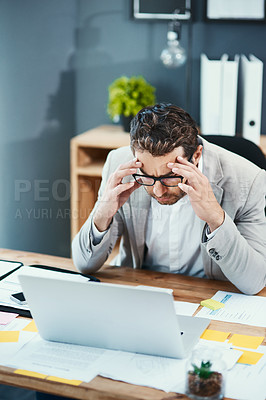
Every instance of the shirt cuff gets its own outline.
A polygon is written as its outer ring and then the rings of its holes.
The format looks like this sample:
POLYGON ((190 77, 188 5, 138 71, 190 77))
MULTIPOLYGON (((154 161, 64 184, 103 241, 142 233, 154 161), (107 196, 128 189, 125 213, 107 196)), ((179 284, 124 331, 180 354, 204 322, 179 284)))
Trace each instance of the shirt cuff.
POLYGON ((99 244, 108 230, 108 229, 102 232, 99 231, 96 227, 93 221, 92 222, 92 232, 91 230, 92 236, 92 241, 95 246, 99 244))
POLYGON ((207 240, 209 240, 213 238, 221 227, 222 225, 219 226, 219 227, 214 230, 215 231, 210 232, 210 230, 209 226, 207 226, 206 233, 207 240))

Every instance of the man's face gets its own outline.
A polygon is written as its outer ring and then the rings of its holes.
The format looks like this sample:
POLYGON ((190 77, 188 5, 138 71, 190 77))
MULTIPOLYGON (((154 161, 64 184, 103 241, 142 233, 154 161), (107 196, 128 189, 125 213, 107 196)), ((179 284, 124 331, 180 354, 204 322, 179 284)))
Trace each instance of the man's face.
MULTIPOLYGON (((171 152, 165 155, 156 157, 152 155, 147 151, 140 152, 136 150, 135 153, 135 157, 143 164, 138 173, 156 177, 160 177, 168 175, 170 176, 174 175, 171 170, 167 165, 170 162, 175 163, 178 155, 184 157, 184 151, 182 147, 178 147, 171 152)), ((163 185, 157 180, 153 186, 145 186, 147 193, 155 199, 162 205, 171 205, 175 203, 187 194, 178 187, 167 187, 163 185)))

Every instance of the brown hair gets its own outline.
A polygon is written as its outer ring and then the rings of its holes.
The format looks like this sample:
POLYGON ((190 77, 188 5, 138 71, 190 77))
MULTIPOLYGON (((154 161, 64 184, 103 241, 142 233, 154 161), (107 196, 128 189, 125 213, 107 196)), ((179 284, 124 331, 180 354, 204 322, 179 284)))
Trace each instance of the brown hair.
POLYGON ((148 106, 139 111, 136 116, 132 119, 130 129, 130 138, 132 150, 148 151, 154 156, 162 156, 174 150, 174 148, 181 146, 184 148, 185 156, 189 157, 196 151, 198 144, 197 138, 198 132, 198 128, 196 123, 188 113, 182 109, 172 104, 159 103, 154 106, 148 106))

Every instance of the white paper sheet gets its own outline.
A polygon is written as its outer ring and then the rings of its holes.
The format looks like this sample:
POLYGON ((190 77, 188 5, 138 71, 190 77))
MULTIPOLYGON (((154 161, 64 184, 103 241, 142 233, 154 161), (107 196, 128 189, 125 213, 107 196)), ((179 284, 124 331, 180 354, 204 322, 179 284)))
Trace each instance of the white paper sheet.
POLYGON ((188 316, 192 316, 199 306, 199 304, 187 302, 181 301, 174 301, 174 303, 176 314, 181 315, 188 316))
POLYGON ((222 291, 219 291, 211 298, 225 304, 225 307, 214 311, 204 307, 196 314, 196 317, 203 317, 215 320, 252 325, 250 326, 266 327, 266 298, 259 296, 251 296, 222 291))
POLYGON ((169 392, 172 389, 173 385, 182 384, 185 378, 186 360, 182 360, 138 354, 124 352, 120 352, 112 361, 111 363, 103 365, 100 372, 100 375, 113 379, 122 381, 133 384, 151 387, 169 392))
POLYGON ((38 372, 46 375, 69 379, 75 379, 88 382, 98 375, 101 366, 109 362, 110 358, 114 357, 117 353, 112 351, 101 349, 55 342, 50 342, 43 340, 37 333, 35 338, 24 346, 21 350, 10 359, 6 365, 15 368, 20 368, 26 370, 38 372))
MULTIPOLYGON (((263 352, 264 356, 259 360, 257 364, 253 365, 236 364, 228 373, 226 379, 226 385, 225 396, 233 399, 242 400, 265 400, 266 396, 266 346, 260 346, 254 352, 263 352)), ((250 351, 250 349, 246 349, 250 351)))
POLYGON ((0 260, 0 276, 2 276, 13 270, 21 265, 21 263, 12 262, 4 261, 0 260))
POLYGON ((31 320, 23 318, 17 318, 7 325, 0 325, 0 331, 20 331, 19 338, 18 342, 14 342, 6 343, 7 342, 0 343, 0 364, 6 365, 11 358, 27 343, 35 337, 37 333, 35 332, 22 331, 22 329, 26 327, 30 322, 31 320))
MULTIPOLYGON (((181 301, 174 301, 174 305, 176 313, 177 314, 179 315, 192 316, 197 309, 199 305, 199 304, 181 301)), ((169 293, 173 293, 173 290, 168 288, 153 287, 153 286, 140 285, 135 288, 142 289, 146 289, 156 291, 164 291, 169 293)))

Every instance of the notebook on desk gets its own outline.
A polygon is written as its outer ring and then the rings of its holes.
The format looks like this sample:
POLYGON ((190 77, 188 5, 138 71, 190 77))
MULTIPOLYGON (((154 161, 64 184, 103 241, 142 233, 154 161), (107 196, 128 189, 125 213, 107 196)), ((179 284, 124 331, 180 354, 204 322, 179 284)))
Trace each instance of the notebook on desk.
POLYGON ((19 276, 20 283, 41 337, 46 340, 139 353, 177 358, 184 358, 197 342, 201 334, 211 321, 207 319, 181 316, 176 316, 172 294, 167 291, 158 290, 158 291, 130 286, 105 283, 91 282, 76 278, 74 280, 49 271, 35 271, 22 267, 19 276))

